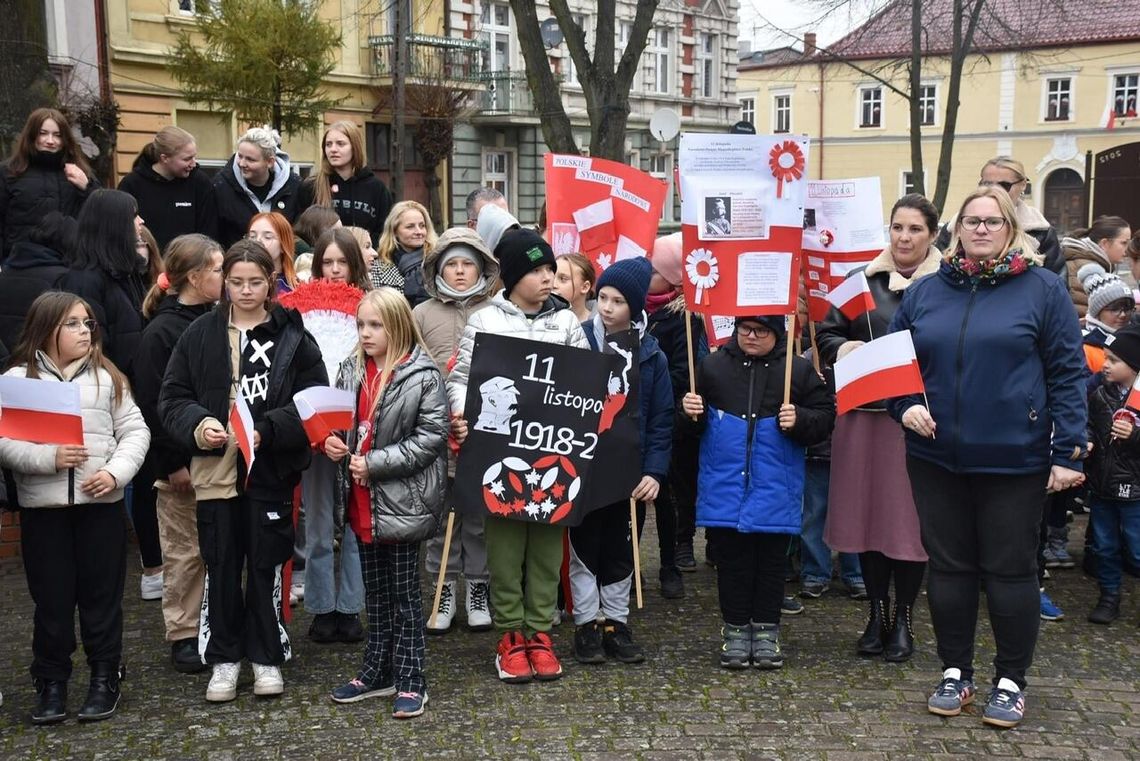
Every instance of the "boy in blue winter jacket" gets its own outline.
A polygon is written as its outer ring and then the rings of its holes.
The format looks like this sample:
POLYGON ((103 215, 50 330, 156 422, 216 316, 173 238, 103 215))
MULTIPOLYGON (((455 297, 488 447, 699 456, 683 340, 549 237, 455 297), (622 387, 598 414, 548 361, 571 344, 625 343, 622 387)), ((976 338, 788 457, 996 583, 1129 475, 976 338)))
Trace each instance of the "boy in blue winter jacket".
MULTIPOLYGON (((608 655, 623 663, 638 663, 644 660, 643 649, 634 641, 627 623, 633 570, 632 531, 628 501, 624 500, 590 512, 578 526, 569 529, 570 559, 569 571, 575 624, 574 655, 579 663, 603 663, 608 655), (597 621, 599 611, 605 616, 604 624, 597 621)), ((652 271, 649 261, 641 257, 618 261, 603 272, 597 283, 597 308, 595 316, 581 326, 593 350, 612 352, 605 335, 635 328, 641 333, 638 361, 641 459, 640 465, 641 479, 630 496, 643 503, 654 502, 668 474, 672 439, 673 399, 668 362, 653 336, 646 334, 644 308, 652 271)))
POLYGON ((787 344, 783 316, 737 317, 735 333, 724 348, 706 357, 698 368, 697 387, 701 394, 686 393, 681 408, 703 430, 697 492, 697 524, 706 527, 717 559, 719 601, 724 622, 719 664, 725 668, 780 668, 783 664, 779 633, 785 555, 790 537, 801 532, 806 447, 824 441, 834 426, 835 408, 831 393, 807 360, 793 355, 790 403, 783 404, 787 344))

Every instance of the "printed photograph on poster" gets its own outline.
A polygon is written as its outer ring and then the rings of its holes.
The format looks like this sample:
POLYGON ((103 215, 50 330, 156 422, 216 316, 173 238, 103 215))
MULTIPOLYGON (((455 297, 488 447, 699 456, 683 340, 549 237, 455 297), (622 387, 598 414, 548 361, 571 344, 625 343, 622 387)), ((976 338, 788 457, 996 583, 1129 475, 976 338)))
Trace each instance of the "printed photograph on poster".
POLYGON ((733 239, 768 239, 767 213, 761 199, 742 190, 735 190, 705 196, 701 208, 701 218, 699 222, 700 240, 733 239))
POLYGON ((795 255, 790 252, 747 252, 739 255, 737 259, 737 305, 742 306, 769 306, 787 302, 793 270, 795 255))

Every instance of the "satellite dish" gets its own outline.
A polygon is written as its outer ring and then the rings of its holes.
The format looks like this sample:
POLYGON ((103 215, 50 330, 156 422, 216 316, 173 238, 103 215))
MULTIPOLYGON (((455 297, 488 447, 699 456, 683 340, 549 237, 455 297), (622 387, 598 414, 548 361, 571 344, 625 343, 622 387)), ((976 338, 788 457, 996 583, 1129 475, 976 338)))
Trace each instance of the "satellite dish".
POLYGON ((675 110, 668 108, 661 108, 654 112, 649 123, 649 131, 658 141, 667 142, 676 137, 680 130, 680 117, 675 110))
POLYGON ((540 27, 540 34, 546 49, 549 50, 561 44, 563 40, 563 36, 556 18, 550 17, 541 22, 540 27))

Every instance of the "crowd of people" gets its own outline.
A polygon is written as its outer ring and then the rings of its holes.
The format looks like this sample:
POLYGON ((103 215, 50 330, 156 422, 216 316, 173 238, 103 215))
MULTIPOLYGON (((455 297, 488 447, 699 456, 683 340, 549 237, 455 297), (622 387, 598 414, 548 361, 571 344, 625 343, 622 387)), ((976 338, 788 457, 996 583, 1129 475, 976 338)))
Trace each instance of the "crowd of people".
POLYGON ((707 561, 716 568, 722 635, 716 654, 725 669, 783 667, 781 619, 804 608, 784 587, 798 573, 800 599, 819 599, 838 576, 851 598, 868 601, 867 627, 850 642, 856 654, 900 663, 914 655, 914 609, 924 581, 942 672, 927 701, 929 712, 952 717, 975 698, 974 633, 983 590, 998 653, 982 720, 1003 728, 1020 723, 1040 620, 1064 616, 1043 590, 1049 570, 1075 566, 1066 546, 1071 512, 1092 511, 1084 556, 1101 589, 1088 620, 1110 625, 1120 614, 1122 575, 1140 556, 1140 416, 1128 403, 1140 364, 1136 294, 1116 273, 1126 256, 1140 263, 1140 241, 1125 220, 1109 216, 1062 238, 1023 198, 1027 175, 1016 159, 996 157, 941 230, 940 211, 921 195, 904 195, 890 210, 888 245, 863 268, 875 308, 854 321, 832 308, 817 332, 788 335, 783 317, 740 316, 726 345, 711 351, 702 320, 685 309, 680 234, 660 236, 648 257, 622 260, 599 272, 582 253, 556 257, 542 230, 521 226, 498 191, 479 187, 466 198, 466 223, 437 235, 427 210, 416 201, 395 199, 369 168, 359 126, 341 120, 323 131, 321 167, 301 181, 272 129, 250 128, 212 181, 197 165, 195 137, 176 126, 160 129, 115 191, 99 187, 61 112, 42 108, 31 115, 0 177, 0 336, 7 374, 79 385, 85 444, 59 446, 0 438, 10 507, 20 507, 23 561, 35 610, 32 644, 33 724, 67 719, 76 608, 91 680, 79 720, 108 719, 121 699, 127 511, 139 543, 142 599, 160 601, 173 669, 190 674, 211 669, 206 701, 234 701, 243 661, 250 662, 255 696, 281 695, 292 649, 283 611, 298 603, 314 616, 307 635, 315 642, 365 643, 357 676, 328 693, 337 704, 391 696, 396 719, 421 715, 429 699, 424 636, 453 630, 462 598, 467 629, 496 631, 495 673, 507 683, 558 680, 564 670, 550 633, 566 614, 574 623, 570 655, 580 664, 645 661, 630 621, 634 536, 653 507, 660 550, 659 593, 683 598, 698 526, 706 529, 707 561), (627 499, 595 510, 573 528, 472 513, 453 499, 456 458, 468 434, 465 406, 475 337, 483 332, 606 352, 609 333, 639 331, 639 479, 627 499), (836 418, 832 367, 859 346, 899 330, 910 330, 927 393, 868 405, 836 418), (349 391, 356 406, 353 428, 311 443, 293 397, 322 385, 349 391), (428 610, 421 596, 421 565, 443 590, 428 610), (249 443, 230 419, 239 397, 253 427, 249 443))

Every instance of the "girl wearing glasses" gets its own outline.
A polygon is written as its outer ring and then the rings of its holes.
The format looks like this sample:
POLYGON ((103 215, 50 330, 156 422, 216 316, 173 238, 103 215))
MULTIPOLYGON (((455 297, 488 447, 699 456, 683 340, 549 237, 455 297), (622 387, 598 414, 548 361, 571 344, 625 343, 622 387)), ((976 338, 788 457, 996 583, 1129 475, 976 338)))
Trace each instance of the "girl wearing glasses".
POLYGON ((1079 272, 1086 264, 1094 264, 1105 273, 1115 273, 1119 264, 1125 259, 1132 232, 1127 221, 1117 216, 1101 216, 1087 229, 1074 230, 1061 241, 1067 266, 1069 290, 1079 316, 1085 319, 1089 310, 1089 299, 1084 289, 1079 272))
POLYGON ((318 344, 305 331, 300 315, 274 301, 275 274, 272 257, 259 243, 246 239, 233 244, 222 260, 223 300, 213 311, 197 319, 179 338, 166 370, 158 405, 163 426, 174 442, 191 453, 188 475, 196 496, 199 548, 206 567, 206 583, 197 644, 204 663, 214 666, 205 699, 221 703, 235 699, 241 660, 248 659, 254 668, 253 694, 272 697, 284 691, 280 666, 291 657, 291 645, 282 618, 282 568, 293 553, 293 491, 310 460, 310 446, 292 398, 306 387, 329 385, 318 344), (226 425, 239 393, 248 408, 253 425, 251 463, 240 452, 232 425, 226 425))
POLYGON ((957 215, 951 244, 938 272, 908 287, 888 331, 911 330, 928 401, 921 394, 891 399, 887 407, 905 429, 907 467, 928 561, 928 601, 943 673, 927 704, 932 713, 955 717, 975 696, 973 655, 980 589, 984 585, 997 651, 992 689, 983 712, 984 722, 1001 727, 1015 727, 1024 717, 1026 674, 1032 662, 1039 627, 1038 542, 1045 492, 1068 489, 1083 481, 1081 460, 1086 450, 1085 371, 1078 324, 1063 280, 1041 267, 1042 259, 1021 227, 1008 193, 996 188, 980 188, 967 197, 957 215))
POLYGON ((37 699, 30 719, 38 725, 66 720, 68 683, 72 668, 71 655, 75 648, 74 615, 79 610, 81 638, 91 673, 88 697, 78 714, 80 722, 109 718, 118 708, 123 619, 122 604, 127 546, 123 519, 123 490, 143 464, 151 434, 131 395, 127 379, 104 354, 91 307, 75 294, 53 291, 42 294, 32 305, 6 375, 78 384, 83 423, 82 445, 50 445, 0 438, 0 466, 14 470, 22 512, 21 523, 22 554, 30 593, 35 604, 32 673, 37 699))

